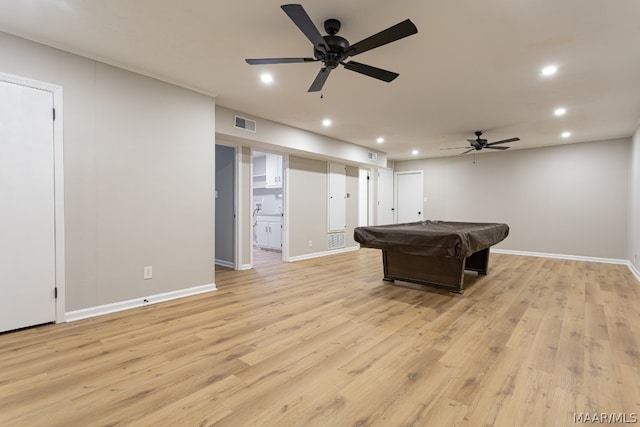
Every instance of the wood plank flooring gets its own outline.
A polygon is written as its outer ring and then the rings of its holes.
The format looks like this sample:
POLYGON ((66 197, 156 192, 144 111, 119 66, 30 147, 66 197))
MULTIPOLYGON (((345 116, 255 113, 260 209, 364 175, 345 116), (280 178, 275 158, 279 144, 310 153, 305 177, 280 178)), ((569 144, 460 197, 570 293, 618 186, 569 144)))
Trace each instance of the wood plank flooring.
POLYGON ((496 254, 492 254, 488 276, 465 275, 466 294, 462 296, 431 288, 382 282, 381 251, 365 249, 354 252, 292 263, 257 261, 255 270, 239 272, 219 267, 215 275, 219 291, 72 323, 44 326, 0 335, 0 426, 9 426, 417 426, 575 426, 574 413, 609 414, 631 420, 640 410, 640 285, 625 266, 496 254))

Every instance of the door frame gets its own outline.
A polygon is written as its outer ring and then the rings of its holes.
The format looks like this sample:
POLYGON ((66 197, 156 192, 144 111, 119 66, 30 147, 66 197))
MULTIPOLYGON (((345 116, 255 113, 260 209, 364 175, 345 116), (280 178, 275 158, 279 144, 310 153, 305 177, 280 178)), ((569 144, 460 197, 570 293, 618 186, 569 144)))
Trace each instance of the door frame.
POLYGON ((368 226, 372 224, 372 194, 371 169, 367 168, 359 167, 358 171, 359 175, 358 182, 358 226, 368 226), (361 212, 363 208, 365 212, 361 212))
POLYGON ((63 90, 62 86, 0 72, 0 81, 44 91, 52 93, 53 105, 55 112, 55 119, 53 123, 54 158, 54 236, 55 246, 54 250, 55 258, 55 286, 57 290, 55 317, 55 323, 66 322, 66 306, 65 301, 66 297, 65 286, 65 248, 64 207, 64 175, 63 152, 63 90))

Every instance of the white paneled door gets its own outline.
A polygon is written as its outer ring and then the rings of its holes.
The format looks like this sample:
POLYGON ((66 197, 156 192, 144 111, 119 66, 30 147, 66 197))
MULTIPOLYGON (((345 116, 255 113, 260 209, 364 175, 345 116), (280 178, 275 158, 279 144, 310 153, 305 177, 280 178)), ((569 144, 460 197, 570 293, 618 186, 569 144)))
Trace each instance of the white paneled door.
POLYGON ((328 204, 329 232, 344 231, 346 228, 346 166, 341 164, 329 163, 329 183, 328 187, 329 197, 328 204))
POLYGON ((56 316, 55 289, 55 267, 54 161, 53 93, 0 80, 0 287, 2 291, 0 301, 0 332, 54 321, 56 316))
POLYGON ((394 221, 394 200, 393 196, 394 192, 394 177, 392 169, 384 169, 382 168, 378 170, 378 181, 377 185, 378 191, 378 203, 377 218, 376 225, 383 225, 392 224, 394 221))
POLYGON ((396 214, 396 223, 405 223, 419 221, 423 220, 423 178, 422 171, 414 172, 399 172, 395 174, 396 214))

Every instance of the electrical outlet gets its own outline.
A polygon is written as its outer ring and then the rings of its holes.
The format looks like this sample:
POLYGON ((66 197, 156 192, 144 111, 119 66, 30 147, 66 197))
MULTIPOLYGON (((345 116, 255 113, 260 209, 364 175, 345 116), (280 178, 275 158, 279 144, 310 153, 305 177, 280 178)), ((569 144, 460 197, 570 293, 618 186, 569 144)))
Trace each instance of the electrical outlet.
POLYGON ((309 240, 308 245, 310 247, 312 247, 313 243, 312 244, 312 240, 309 240))
POLYGON ((152 279, 153 276, 152 271, 152 267, 150 266, 146 266, 148 267, 144 267, 143 272, 143 280, 152 279))

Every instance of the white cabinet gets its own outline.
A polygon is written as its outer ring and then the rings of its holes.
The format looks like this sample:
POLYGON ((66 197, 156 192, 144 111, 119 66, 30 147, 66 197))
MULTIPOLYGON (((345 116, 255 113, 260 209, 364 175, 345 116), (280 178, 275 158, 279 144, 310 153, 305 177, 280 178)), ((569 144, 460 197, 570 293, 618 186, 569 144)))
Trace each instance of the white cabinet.
POLYGON ((279 155, 271 154, 266 154, 266 187, 271 188, 282 187, 282 168, 283 170, 282 161, 283 157, 279 155))
POLYGON ((263 217, 257 219, 256 226, 256 243, 259 248, 267 249, 280 250, 282 249, 282 222, 273 218, 263 217))
POLYGON ((263 153, 255 152, 253 160, 253 188, 282 188, 283 184, 283 156, 275 154, 263 153))

